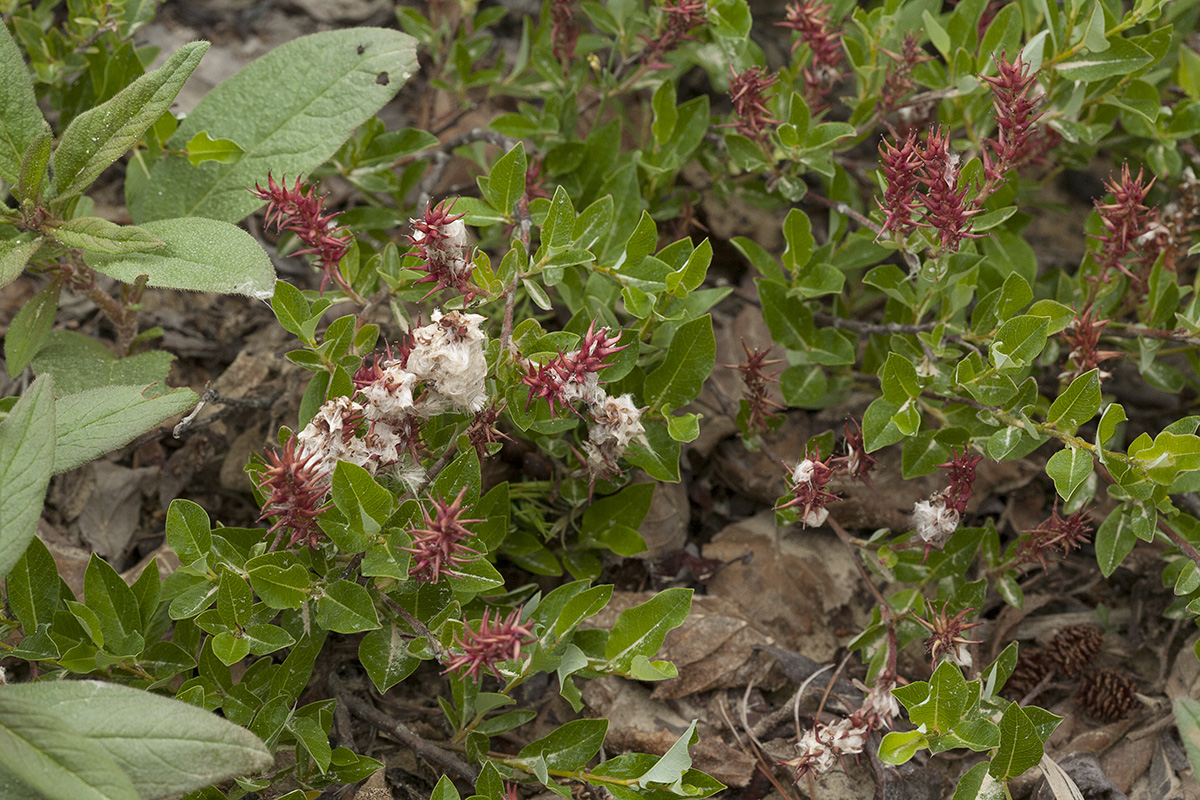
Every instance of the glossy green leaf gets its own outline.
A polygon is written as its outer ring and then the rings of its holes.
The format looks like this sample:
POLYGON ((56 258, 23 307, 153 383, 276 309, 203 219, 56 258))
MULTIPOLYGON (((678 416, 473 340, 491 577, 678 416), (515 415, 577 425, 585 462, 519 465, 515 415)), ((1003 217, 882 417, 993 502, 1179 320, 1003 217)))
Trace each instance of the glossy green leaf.
POLYGON ((989 767, 989 773, 998 780, 1008 780, 1018 776, 1039 763, 1043 754, 1043 746, 1032 721, 1025 710, 1014 702, 1007 707, 999 723, 1001 738, 999 747, 989 767))
POLYGON ((326 629, 340 633, 354 633, 377 629, 380 625, 375 608, 367 589, 349 580, 339 580, 327 586, 317 600, 317 623, 326 629))
POLYGON ((395 624, 389 624, 367 633, 359 643, 358 658, 377 689, 382 693, 411 674, 420 663, 419 659, 409 653, 408 646, 412 639, 411 634, 407 635, 395 624))
POLYGON ((605 650, 605 658, 610 668, 619 671, 628 669, 635 655, 651 657, 658 652, 667 633, 684 621, 691 606, 692 589, 672 588, 663 591, 645 603, 628 609, 620 614, 609 635, 605 650))
POLYGON ((1056 490, 1061 498, 1068 499, 1083 482, 1091 475, 1093 468, 1093 460, 1091 454, 1082 448, 1068 447, 1054 453, 1047 462, 1046 471, 1055 483, 1056 490))
POLYGON ((198 166, 208 161, 213 161, 224 164, 235 163, 245 151, 235 141, 224 138, 212 139, 206 131, 200 131, 191 138, 185 145, 188 161, 193 166, 198 166))
POLYGON ((711 373, 715 364, 716 346, 711 316, 704 315, 681 326, 671 341, 663 364, 647 375, 643 389, 643 401, 653 409, 676 408, 687 404, 697 397, 705 381, 711 373))
POLYGON ((880 760, 887 764, 898 765, 908 762, 918 751, 927 747, 928 743, 925 734, 918 730, 912 730, 903 732, 893 731, 885 734, 880 744, 878 756, 880 760))
POLYGON ((529 744, 522 748, 517 757, 519 759, 531 759, 541 756, 548 769, 571 771, 581 768, 597 754, 602 746, 609 724, 607 719, 580 719, 565 723, 548 735, 529 744))
POLYGON ((495 161, 489 173, 484 194, 490 205, 504 215, 512 215, 517 202, 525 192, 526 174, 528 165, 523 143, 518 142, 514 147, 495 161))
POLYGON ((1092 419, 1099 410, 1101 402, 1100 382, 1097 369, 1093 369, 1075 378, 1069 386, 1052 402, 1046 420, 1060 430, 1071 433, 1082 424, 1092 419))
POLYGON ((1063 78, 1074 81, 1094 82, 1120 75, 1128 75, 1153 62, 1155 58, 1145 50, 1129 41, 1118 36, 1108 39, 1109 46, 1101 52, 1086 52, 1058 64, 1056 68, 1063 78))
POLYGON ((1016 317, 1002 324, 995 336, 989 350, 990 361, 997 368, 1003 369, 1027 366, 1040 353, 1046 342, 1049 323, 1049 318, 1031 315, 1016 317))

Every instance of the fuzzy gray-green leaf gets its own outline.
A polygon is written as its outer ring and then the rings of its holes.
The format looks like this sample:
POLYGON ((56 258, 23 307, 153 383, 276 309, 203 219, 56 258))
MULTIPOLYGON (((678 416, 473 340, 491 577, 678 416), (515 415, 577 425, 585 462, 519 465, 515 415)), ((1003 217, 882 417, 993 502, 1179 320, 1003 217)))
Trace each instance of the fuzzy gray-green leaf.
POLYGON ((393 97, 416 69, 416 40, 400 32, 376 28, 354 28, 309 35, 277 47, 210 91, 181 124, 167 145, 179 151, 198 133, 205 130, 211 139, 233 139, 244 151, 234 163, 207 162, 193 168, 185 155, 171 155, 151 167, 143 185, 129 198, 130 215, 139 224, 149 220, 194 216, 237 222, 263 204, 246 190, 266 181, 269 170, 278 177, 304 174, 323 164, 352 133, 393 97))

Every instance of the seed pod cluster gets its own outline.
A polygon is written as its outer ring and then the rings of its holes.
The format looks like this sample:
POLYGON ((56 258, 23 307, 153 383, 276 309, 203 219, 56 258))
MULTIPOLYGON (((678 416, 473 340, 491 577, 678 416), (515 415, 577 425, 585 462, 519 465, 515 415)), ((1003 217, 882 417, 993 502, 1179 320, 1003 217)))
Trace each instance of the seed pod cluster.
POLYGON ((1075 699, 1078 706, 1091 716, 1102 722, 1109 723, 1124 719, 1137 704, 1137 682, 1131 677, 1121 671, 1110 669, 1088 671, 1079 682, 1075 699))
POLYGON ((1020 649, 1017 662, 1010 677, 1003 687, 1002 694, 1010 699, 1019 700, 1028 694, 1042 679, 1047 673, 1050 667, 1045 649, 1036 647, 1020 649))
POLYGON ((1076 680, 1083 676, 1103 645, 1103 630, 1094 625, 1083 623, 1063 628, 1057 633, 1049 646, 1043 649, 1034 647, 1021 650, 1012 674, 1003 689, 1004 696, 1018 700, 1027 694, 1052 670, 1059 676, 1076 680))
POLYGON ((1073 679, 1078 679, 1086 672, 1092 661, 1102 648, 1103 642, 1103 631, 1097 626, 1085 623, 1081 623, 1064 628, 1057 633, 1046 652, 1049 662, 1060 674, 1073 679))

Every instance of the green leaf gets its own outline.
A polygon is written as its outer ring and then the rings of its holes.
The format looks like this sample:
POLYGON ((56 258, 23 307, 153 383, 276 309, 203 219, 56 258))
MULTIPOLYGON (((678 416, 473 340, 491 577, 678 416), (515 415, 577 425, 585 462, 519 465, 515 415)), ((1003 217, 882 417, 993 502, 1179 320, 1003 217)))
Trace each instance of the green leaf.
POLYGON ((925 26, 925 30, 929 35, 932 42, 943 57, 947 57, 951 55, 951 41, 948 33, 926 9, 921 16, 925 26))
POLYGON ((30 145, 43 129, 44 121, 37 104, 31 79, 18 47, 5 24, 0 32, 0 176, 11 185, 18 185, 21 162, 30 145))
POLYGON ((765 320, 774 340, 787 349, 800 351, 808 349, 808 340, 814 336, 815 332, 811 313, 800 299, 788 294, 786 286, 767 280, 758 280, 757 284, 765 320))
POLYGON ((55 392, 59 397, 106 386, 165 384, 174 356, 166 351, 149 351, 119 359, 102 342, 78 332, 65 330, 52 330, 33 359, 32 366, 35 374, 53 376, 55 392))
POLYGON ((810 261, 815 241, 812 233, 811 222, 808 216, 799 209, 793 208, 788 213, 783 226, 783 232, 786 244, 786 248, 782 257, 783 266, 792 273, 796 273, 803 269, 810 261))
POLYGON ((348 634, 377 629, 380 625, 370 594, 367 589, 349 580, 338 580, 326 587, 317 601, 317 623, 326 629, 339 633, 348 634))
POLYGON ((534 741, 522 748, 517 757, 522 760, 542 757, 547 768, 555 770, 572 771, 581 768, 597 754, 602 746, 609 724, 607 719, 580 719, 568 722, 556 729, 547 736, 534 741))
MULTIPOLYGON (((587 540, 612 548, 617 534, 629 533, 642 546, 633 552, 645 551, 645 543, 637 532, 650 508, 655 489, 655 483, 632 484, 616 494, 596 500, 585 510, 580 531, 587 540)), ((634 554, 615 551, 622 555, 634 554)))
POLYGON ((1053 454, 1047 462, 1046 471, 1055 483, 1056 491, 1066 501, 1093 471, 1093 460, 1091 454, 1082 448, 1068 447, 1053 454))
POLYGON ((252 587, 267 606, 275 609, 299 608, 308 597, 311 590, 312 583, 309 571, 302 564, 296 563, 294 554, 274 552, 251 558, 245 563, 252 587))
POLYGON ((108 386, 58 398, 55 403, 57 441, 54 453, 54 468, 56 473, 72 469, 126 444, 162 422, 195 406, 198 396, 189 389, 180 388, 155 397, 146 397, 142 386, 108 386))
POLYGON ((1174 714, 1176 723, 1187 753, 1188 759, 1195 771, 1200 764, 1200 702, 1187 698, 1182 698, 1175 699, 1174 708, 1174 714))
POLYGON ((21 624, 23 630, 29 637, 42 625, 50 623, 55 612, 59 607, 59 575, 55 561, 44 543, 34 535, 22 556, 6 577, 6 594, 14 615, 21 624))
POLYGON ((20 177, 14 197, 22 203, 38 204, 42 202, 42 191, 52 150, 53 135, 48 123, 43 123, 43 128, 35 138, 22 158, 20 168, 20 177))
POLYGON ((73 119, 61 137, 52 159, 54 173, 50 191, 53 198, 69 197, 84 191, 110 165, 134 145, 141 136, 171 105, 209 47, 209 42, 193 42, 184 45, 160 68, 142 76, 104 103, 86 111, 73 119))
POLYGON ((1039 763, 1043 754, 1043 746, 1033 722, 1023 709, 1014 702, 1010 704, 1003 714, 999 724, 1001 735, 1000 745, 989 767, 989 773, 998 780, 1005 781, 1018 776, 1039 763))
POLYGON ((40 236, 29 241, 19 242, 14 242, 7 240, 0 240, 0 289, 12 282, 24 269, 29 260, 40 247, 44 240, 40 236))
POLYGON ((909 708, 909 716, 914 725, 926 725, 928 730, 940 733, 948 733, 952 732, 964 714, 979 698, 981 687, 979 680, 968 682, 964 679, 959 667, 948 661, 942 661, 934 673, 930 681, 929 697, 922 703, 909 708))
POLYGON ((693 720, 688 728, 656 763, 638 778, 642 785, 661 784, 674 794, 691 794, 683 790, 682 781, 692 765, 689 748, 698 741, 697 721, 693 720))
POLYGON ((4 340, 4 352, 9 376, 15 379, 31 361, 43 344, 50 332, 58 309, 59 298, 62 284, 57 279, 42 289, 32 298, 22 306, 13 319, 4 340))
POLYGON ((378 690, 382 693, 411 674, 420 663, 419 659, 408 652, 408 644, 412 639, 411 634, 407 636, 396 624, 390 624, 367 633, 360 642, 358 654, 361 663, 378 690))
POLYGON ((111 255, 149 251, 163 246, 164 242, 141 227, 133 226, 122 226, 98 217, 80 217, 62 222, 60 227, 48 229, 49 235, 61 244, 90 252, 111 255))
POLYGON ((1105 578, 1110 576, 1133 548, 1136 538, 1133 531, 1132 516, 1128 507, 1123 505, 1111 512, 1096 532, 1094 542, 1098 564, 1105 578))
POLYGON ((206 131, 200 131, 189 140, 185 146, 189 163, 194 167, 209 161, 225 164, 235 163, 242 155, 244 151, 234 140, 224 138, 212 139, 206 131))
POLYGON ((573 242, 576 218, 574 209, 569 196, 561 185, 557 187, 544 223, 541 229, 542 245, 551 248, 565 248, 573 242))
POLYGON ((705 315, 680 326, 668 348, 663 364, 647 375, 643 388, 643 401, 653 409, 677 408, 691 402, 698 396, 705 381, 711 373, 715 363, 716 346, 711 316, 705 315))
POLYGON ((350 522, 351 529, 358 533, 372 535, 379 531, 392 513, 395 499, 389 491, 377 483, 366 469, 351 463, 339 461, 334 470, 331 493, 335 505, 350 522))
POLYGON ((1099 53, 1109 49, 1110 44, 1105 35, 1106 31, 1104 8, 1102 3, 1097 1, 1094 5, 1082 42, 1091 53, 1099 53))
POLYGON ((654 252, 657 241, 657 230, 654 222, 647 211, 642 211, 638 223, 626 242, 624 259, 619 263, 618 268, 634 266, 647 256, 654 252))
POLYGON ((1024 367, 1040 354, 1046 342, 1049 321, 1047 317, 1024 315, 1008 320, 998 330, 989 349, 989 357, 992 364, 999 369, 1024 367))
POLYGON ((212 550, 211 523, 206 511, 196 503, 183 499, 174 499, 169 506, 166 521, 166 533, 167 543, 180 559, 183 565, 190 565, 207 555, 212 550))
MULTIPOLYGON (((75 684, 64 682, 52 684, 7 685, 0 688, 0 769, 20 780, 40 796, 57 800, 139 800, 138 792, 131 780, 99 743, 83 736, 61 715, 54 712, 36 698, 30 698, 27 689, 45 685, 70 686, 75 684)), ((30 796, 25 792, 13 793, 9 788, 9 797, 30 796)))
POLYGON ((431 795, 430 800, 460 800, 460 795, 450 779, 446 775, 442 775, 439 779, 431 795))
POLYGON ((517 202, 525 192, 526 176, 528 165, 523 143, 518 142, 513 148, 495 161, 491 168, 484 193, 486 198, 491 206, 506 216, 511 215, 517 202))
POLYGON ((974 766, 961 777, 951 800, 1003 800, 1006 795, 1005 786, 1003 782, 998 781, 989 774, 989 762, 984 762, 974 766))
POLYGON ((628 670, 636 654, 652 658, 661 647, 667 633, 684 621, 691 606, 692 589, 672 588, 663 591, 645 603, 628 609, 620 614, 609 635, 605 651, 605 658, 610 668, 615 671, 628 670))
POLYGON ((881 373, 881 384, 883 396, 893 403, 903 403, 908 400, 919 396, 921 392, 920 380, 915 368, 909 359, 894 352, 890 352, 881 373))
POLYGON ((291 646, 296 643, 294 637, 278 626, 267 624, 246 625, 243 631, 243 639, 247 644, 250 654, 259 656, 266 655, 291 646))
POLYGON ((928 741, 924 733, 918 730, 901 732, 893 731, 884 735, 879 747, 879 759, 885 763, 893 765, 900 765, 910 761, 918 751, 928 747, 928 741))
POLYGON ((52 379, 39 377, 25 392, 0 424, 0 577, 6 575, 24 554, 35 533, 55 460, 55 421, 52 379))
POLYGON ((5 686, 0 693, 36 704, 64 720, 88 742, 93 743, 124 772, 141 798, 156 798, 190 791, 239 775, 269 768, 273 760, 262 742, 248 731, 190 704, 116 684, 93 681, 52 681, 5 686))
POLYGON ((211 644, 213 654, 226 666, 230 666, 249 656, 250 646, 248 641, 230 631, 221 631, 212 637, 211 644))
POLYGON ((676 271, 667 275, 665 281, 669 292, 676 297, 686 297, 688 293, 696 290, 703 284, 713 257, 712 245, 707 238, 692 250, 685 264, 676 271))
POLYGON ((105 651, 115 656, 128 658, 137 656, 145 645, 141 632, 141 617, 137 601, 132 591, 117 572, 104 560, 92 554, 85 572, 84 587, 87 607, 96 613, 102 633, 105 651))
POLYGON ((1052 403, 1047 416, 1047 421, 1062 431, 1073 433, 1076 428, 1093 418, 1099 410, 1101 402, 1101 393, 1097 368, 1075 378, 1065 391, 1052 403))
POLYGON ((249 623, 253 602, 253 598, 251 590, 244 577, 228 568, 223 568, 220 573, 217 608, 223 622, 230 627, 241 627, 249 623))
POLYGON ((239 227, 219 220, 192 217, 146 222, 141 228, 164 242, 163 246, 151 252, 133 253, 112 256, 93 253, 85 253, 85 262, 93 269, 130 284, 141 274, 149 275, 148 285, 154 287, 246 295, 261 299, 270 299, 274 293, 275 273, 268 256, 255 239, 239 227))
POLYGON ((1094 82, 1121 75, 1128 75, 1152 63, 1155 59, 1149 52, 1134 44, 1118 36, 1108 39, 1108 48, 1100 52, 1092 52, 1081 54, 1059 64, 1056 67, 1062 77, 1073 81, 1094 82))
POLYGON ((654 92, 651 104, 654 114, 654 119, 651 128, 656 147, 662 147, 668 140, 675 128, 678 115, 674 82, 670 80, 664 80, 654 92))
POLYGON ((194 168, 184 155, 171 155, 151 168, 144 188, 129 199, 129 209, 135 222, 193 216, 238 222, 263 204, 246 189, 266 182, 267 174, 295 176, 310 172, 328 160, 357 127, 370 118, 390 100, 416 70, 416 41, 400 31, 361 27, 312 34, 287 43, 256 60, 208 92, 167 142, 169 149, 180 150, 198 133, 205 130, 211 137, 234 139, 245 151, 236 163, 208 162, 194 168))

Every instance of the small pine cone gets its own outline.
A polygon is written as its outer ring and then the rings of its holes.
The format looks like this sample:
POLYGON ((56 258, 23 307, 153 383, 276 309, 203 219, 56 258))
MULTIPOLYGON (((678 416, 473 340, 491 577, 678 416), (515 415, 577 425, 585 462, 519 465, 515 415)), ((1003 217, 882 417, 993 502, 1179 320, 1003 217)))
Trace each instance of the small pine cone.
POLYGON ((1091 716, 1102 722, 1109 723, 1124 719, 1138 703, 1136 696, 1137 684, 1133 678, 1117 670, 1105 669, 1089 671, 1080 681, 1075 699, 1078 706, 1091 716))
POLYGON ((1020 650, 1017 662, 1008 680, 1002 688, 1001 695, 1018 701, 1027 695, 1039 683, 1049 670, 1051 666, 1046 651, 1040 648, 1032 647, 1020 650))
POLYGON ((1057 633, 1047 651, 1050 662, 1061 675, 1076 679, 1083 675, 1103 645, 1103 631, 1099 627, 1085 623, 1065 627, 1057 633))

